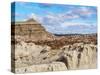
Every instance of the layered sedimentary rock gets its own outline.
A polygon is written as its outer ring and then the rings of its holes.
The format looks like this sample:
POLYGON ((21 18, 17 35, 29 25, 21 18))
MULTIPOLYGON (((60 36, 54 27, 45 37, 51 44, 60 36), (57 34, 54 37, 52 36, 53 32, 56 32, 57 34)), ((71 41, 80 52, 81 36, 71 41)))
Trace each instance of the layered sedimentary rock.
POLYGON ((12 37, 14 34, 17 41, 19 37, 23 39, 20 40, 31 40, 35 41, 40 40, 52 40, 54 37, 51 33, 47 32, 43 26, 39 23, 33 19, 29 19, 29 20, 22 22, 14 22, 16 23, 12 22, 12 29, 11 27, 12 31, 11 34, 12 32, 12 37))
POLYGON ((24 22, 20 22, 12 23, 12 34, 11 38, 12 44, 12 53, 11 51, 12 57, 12 72, 19 73, 32 72, 36 72, 53 71, 71 70, 76 69, 92 69, 97 67, 97 40, 96 35, 89 35, 85 36, 84 35, 74 36, 76 35, 70 36, 72 35, 56 36, 56 37, 52 34, 46 31, 44 27, 33 19, 30 19, 24 22))

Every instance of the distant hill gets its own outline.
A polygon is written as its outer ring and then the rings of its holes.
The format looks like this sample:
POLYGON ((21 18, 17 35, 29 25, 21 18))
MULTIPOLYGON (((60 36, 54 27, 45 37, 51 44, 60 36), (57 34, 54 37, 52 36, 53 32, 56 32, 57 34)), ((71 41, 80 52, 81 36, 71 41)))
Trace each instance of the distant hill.
POLYGON ((32 18, 30 19, 29 19, 26 21, 20 22, 16 22, 14 23, 13 21, 11 29, 12 29, 12 30, 11 34, 12 32, 12 35, 19 36, 26 38, 28 41, 28 39, 33 40, 52 40, 54 37, 54 35, 46 31, 44 27, 42 25, 32 18))
POLYGON ((97 37, 97 33, 85 34, 80 34, 74 33, 76 34, 53 34, 56 36, 81 36, 92 35, 96 35, 97 37))

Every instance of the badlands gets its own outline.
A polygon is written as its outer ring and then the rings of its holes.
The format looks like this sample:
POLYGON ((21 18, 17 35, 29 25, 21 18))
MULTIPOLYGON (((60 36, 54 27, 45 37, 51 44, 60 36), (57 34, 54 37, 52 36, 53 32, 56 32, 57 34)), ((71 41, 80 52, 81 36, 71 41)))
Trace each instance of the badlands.
POLYGON ((73 34, 59 35, 53 34, 45 30, 45 28, 40 24, 35 21, 36 20, 31 19, 25 22, 21 22, 13 23, 12 24, 11 30, 12 28, 11 35, 11 44, 12 48, 11 55, 11 59, 12 65, 11 63, 12 71, 12 72, 17 73, 22 73, 35 72, 39 72, 56 71, 62 71, 84 69, 95 69, 97 66, 97 34, 73 34))

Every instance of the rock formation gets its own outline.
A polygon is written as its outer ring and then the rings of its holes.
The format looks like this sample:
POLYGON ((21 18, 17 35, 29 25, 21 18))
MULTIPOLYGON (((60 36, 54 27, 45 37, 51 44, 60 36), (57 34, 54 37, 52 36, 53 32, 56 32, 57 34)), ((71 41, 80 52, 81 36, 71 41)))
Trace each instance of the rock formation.
POLYGON ((97 49, 96 45, 86 44, 80 43, 76 43, 72 45, 68 45, 64 46, 61 48, 60 49, 56 49, 52 50, 51 47, 44 45, 46 46, 36 45, 33 43, 29 43, 21 42, 15 45, 15 58, 12 60, 15 61, 15 69, 16 73, 25 72, 31 72, 52 71, 66 70, 81 69, 89 69, 96 68, 97 66, 97 61, 96 63, 97 59, 97 49), (53 63, 54 62, 56 63, 53 63))
POLYGON ((46 31, 44 27, 40 24, 35 21, 36 20, 30 19, 24 22, 20 22, 12 23, 12 40, 11 38, 12 44, 12 71, 16 73, 34 72, 38 72, 53 71, 71 70, 78 69, 92 69, 97 67, 97 38, 93 36, 88 35, 84 37, 83 35, 81 36, 70 36, 56 37, 52 34, 46 31))
POLYGON ((22 22, 18 22, 12 23, 12 32, 11 32, 13 37, 13 35, 14 35, 17 41, 19 37, 20 38, 22 39, 20 40, 29 40, 27 41, 32 40, 30 41, 34 40, 32 41, 43 40, 52 40, 54 37, 51 33, 47 32, 43 26, 39 23, 33 19, 29 19, 29 20, 22 22))

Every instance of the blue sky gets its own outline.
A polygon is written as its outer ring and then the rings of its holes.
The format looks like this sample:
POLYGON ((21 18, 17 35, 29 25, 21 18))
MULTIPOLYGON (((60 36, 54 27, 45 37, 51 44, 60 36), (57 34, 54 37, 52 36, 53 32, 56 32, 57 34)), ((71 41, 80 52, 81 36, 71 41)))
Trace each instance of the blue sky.
POLYGON ((81 34, 80 33, 84 34, 95 33, 97 32, 97 8, 93 6, 85 6, 75 5, 71 5, 53 4, 39 3, 23 2, 16 2, 15 5, 15 14, 13 10, 12 12, 12 20, 14 20, 13 16, 14 18, 15 16, 15 21, 24 21, 30 18, 34 18, 34 19, 42 24, 46 29, 48 31, 52 33, 61 34, 66 34, 77 33, 81 34))

